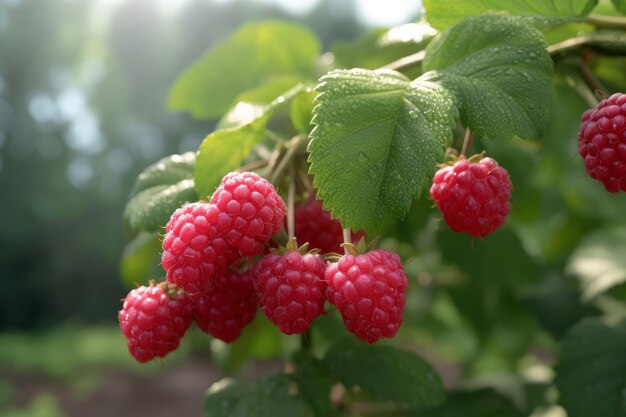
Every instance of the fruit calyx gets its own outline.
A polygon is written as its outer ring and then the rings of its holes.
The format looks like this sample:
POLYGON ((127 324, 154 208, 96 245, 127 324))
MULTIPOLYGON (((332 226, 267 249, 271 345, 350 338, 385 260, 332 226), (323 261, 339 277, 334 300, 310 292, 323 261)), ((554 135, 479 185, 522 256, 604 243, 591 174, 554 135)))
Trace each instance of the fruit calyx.
POLYGON ((483 151, 478 154, 475 154, 469 157, 469 158, 464 155, 459 155, 450 153, 446 153, 445 161, 442 163, 437 165, 438 168, 443 168, 449 166, 453 166, 457 162, 461 160, 466 160, 471 163, 476 163, 486 157, 486 151, 483 151))
POLYGON ((300 246, 298 246, 297 240, 294 236, 293 238, 289 239, 286 245, 275 248, 270 248, 269 251, 274 254, 281 256, 288 252, 294 251, 299 253, 300 255, 304 255, 308 254, 317 255, 320 253, 320 250, 316 248, 309 250, 309 243, 307 242, 300 246))

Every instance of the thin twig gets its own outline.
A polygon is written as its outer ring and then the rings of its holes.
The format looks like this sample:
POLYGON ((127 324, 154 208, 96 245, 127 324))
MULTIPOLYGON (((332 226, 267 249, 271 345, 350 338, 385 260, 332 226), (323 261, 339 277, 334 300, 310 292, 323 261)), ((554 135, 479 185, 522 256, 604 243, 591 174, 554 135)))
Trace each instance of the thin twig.
POLYGON ((288 238, 290 242, 295 236, 295 206, 294 202, 295 198, 295 168, 293 162, 290 166, 290 174, 288 190, 288 209, 287 220, 288 238))
POLYGON ((601 82, 593 73, 585 61, 581 60, 579 67, 579 72, 583 81, 594 91, 598 91, 607 96, 607 90, 605 86, 601 82))
POLYGON ((460 156, 466 156, 469 149, 473 140, 473 134, 469 128, 466 128, 466 130, 460 154, 460 156))
POLYGON ((600 28, 611 29, 626 29, 626 18, 622 17, 601 15, 595 14, 591 14, 584 20, 588 23, 595 26, 600 28))
POLYGON ((553 56, 567 51, 581 47, 585 45, 589 42, 589 38, 586 36, 581 36, 574 38, 570 38, 547 47, 549 54, 553 56))
POLYGON ((283 137, 277 133, 271 130, 266 128, 265 131, 267 137, 273 141, 277 143, 284 143, 287 139, 283 137))
POLYGON ((425 55, 425 50, 423 50, 418 52, 404 57, 390 63, 380 68, 381 69, 389 69, 399 71, 411 67, 420 65, 424 59, 425 55))
MULTIPOLYGON (((343 231, 343 237, 344 243, 352 243, 352 236, 351 229, 349 228, 344 228, 343 231)), ((344 254, 349 254, 348 249, 347 247, 344 247, 344 254)))
POLYGON ((587 84, 582 81, 582 79, 578 78, 579 74, 573 73, 576 75, 570 75, 566 76, 566 81, 587 103, 590 107, 594 108, 598 106, 599 101, 587 84))
POLYGON ((306 171, 306 168, 302 168, 299 172, 300 174, 301 180, 305 187, 309 195, 309 196, 313 196, 315 193, 315 191, 311 183, 308 175, 306 171))
POLYGON ((264 167, 268 165, 269 164, 269 160, 262 159, 264 160, 260 160, 254 161, 242 166, 238 169, 238 171, 243 172, 250 171, 264 167))
POLYGON ((287 142, 283 145, 288 148, 285 154, 278 164, 276 168, 273 172, 269 180, 274 184, 276 184, 276 181, 280 178, 290 162, 293 158, 297 151, 300 150, 301 145, 305 142, 306 137, 299 135, 287 142))

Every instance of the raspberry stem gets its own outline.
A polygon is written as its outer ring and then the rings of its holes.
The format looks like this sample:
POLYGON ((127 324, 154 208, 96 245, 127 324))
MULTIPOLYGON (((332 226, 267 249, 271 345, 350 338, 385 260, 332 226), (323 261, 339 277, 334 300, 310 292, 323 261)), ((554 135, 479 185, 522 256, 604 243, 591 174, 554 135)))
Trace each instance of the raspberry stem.
POLYGON ((307 352, 310 351, 311 345, 312 339, 311 341, 312 335, 310 329, 307 330, 307 331, 301 334, 301 351, 307 352))
MULTIPOLYGON (((343 231, 343 237, 344 243, 351 244, 352 242, 352 236, 351 229, 349 228, 344 228, 343 231)), ((344 253, 347 255, 349 252, 347 247, 345 245, 344 247, 344 253)))
POLYGON ((306 142, 307 137, 303 135, 297 135, 283 145, 287 150, 274 171, 269 177, 269 181, 274 184, 281 178, 284 172, 288 165, 293 159, 296 154, 306 142))
POLYGON ((592 91, 594 91, 596 98, 598 97, 598 93, 605 98, 609 95, 606 93, 607 89, 593 73, 585 61, 581 60, 579 67, 579 72, 583 81, 587 84, 592 91))
POLYGON ((399 71, 415 66, 420 66, 425 57, 425 51, 423 50, 418 52, 404 57, 383 66, 381 69, 389 69, 399 71))
POLYGON ((466 156, 467 152, 468 152, 470 147, 473 140, 473 134, 469 128, 466 128, 466 130, 460 154, 460 156, 466 156))
POLYGON ((242 172, 251 171, 267 166, 270 160, 266 160, 262 159, 260 160, 254 161, 244 165, 237 169, 238 172, 242 172))
POLYGON ((279 134, 271 130, 266 128, 265 132, 267 137, 271 140, 279 144, 281 144, 288 140, 279 134))
POLYGON ((626 18, 622 17, 610 16, 595 14, 591 14, 586 18, 586 22, 590 24, 600 28, 611 29, 626 29, 626 18))
POLYGON ((579 96, 585 100, 590 107, 594 108, 599 105, 599 101, 590 87, 584 80, 579 72, 573 70, 566 74, 566 80, 579 95, 579 96))
POLYGON ((290 166, 290 176, 288 190, 287 215, 287 219, 288 239, 291 241, 295 236, 295 208, 294 204, 295 194, 295 167, 293 163, 290 166))

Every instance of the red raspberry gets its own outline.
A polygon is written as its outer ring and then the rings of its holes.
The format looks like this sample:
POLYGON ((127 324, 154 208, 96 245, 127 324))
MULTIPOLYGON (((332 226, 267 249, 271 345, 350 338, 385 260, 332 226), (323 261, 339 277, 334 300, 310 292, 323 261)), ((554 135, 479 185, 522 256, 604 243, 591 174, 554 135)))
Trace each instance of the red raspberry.
MULTIPOLYGON (((322 201, 311 198, 310 200, 295 207, 295 235, 300 243, 308 242, 310 249, 316 248, 320 249, 322 253, 336 252, 338 253, 343 251, 340 245, 343 243, 343 231, 339 221, 331 218, 330 212, 323 210, 322 201)), ((358 242, 365 234, 361 231, 357 233, 352 233, 352 242, 358 242)))
POLYGON ((379 249, 358 256, 348 255, 342 256, 338 262, 329 265, 325 274, 325 280, 328 285, 326 292, 326 297, 340 312, 347 329, 360 339, 368 343, 373 343, 383 337, 388 338, 394 337, 403 321, 403 313, 406 299, 405 292, 409 283, 399 256, 391 251, 379 249))
POLYGON ((603 184, 607 191, 614 193, 620 191, 626 191, 626 94, 616 93, 601 102, 597 108, 588 110, 583 114, 578 139, 579 153, 584 160, 586 169, 589 175, 603 184))
POLYGON ((491 233, 504 223, 510 209, 510 194, 512 186, 508 173, 504 168, 498 166, 497 161, 487 157, 476 163, 471 162, 466 159, 460 159, 452 166, 447 166, 441 169, 435 174, 430 191, 431 196, 438 206, 446 222, 454 232, 464 232, 472 236, 481 238, 491 233))
POLYGON ((128 350, 139 362, 144 363, 156 357, 163 357, 177 348, 182 337, 192 321, 192 302, 189 296, 174 286, 169 286, 165 283, 157 284, 151 283, 149 287, 142 286, 131 291, 124 300, 123 307, 118 316, 122 332, 127 339, 128 350))
POLYGON ((252 283, 252 274, 248 271, 242 272, 228 271, 226 273, 213 279, 208 294, 198 295, 194 311, 194 319, 201 329, 215 337, 229 343, 237 339, 244 327, 252 321, 256 314, 258 299, 252 283))
POLYGON ((285 203, 275 190, 271 183, 252 172, 237 173, 233 172, 226 175, 209 201, 219 207, 218 228, 219 233, 224 235, 230 246, 238 250, 243 256, 255 256, 262 253, 265 243, 282 228, 283 220, 286 209, 285 203))
POLYGON ((218 275, 239 258, 237 252, 229 246, 226 240, 222 235, 218 225, 220 210, 214 205, 200 202, 185 205, 174 212, 166 226, 166 232, 163 242, 162 264, 167 273, 167 280, 191 293, 207 292, 211 278, 218 275))
POLYGON ((282 255, 268 254, 253 266, 253 283, 260 302, 261 309, 269 319, 273 323, 285 334, 298 334, 303 333, 308 329, 315 318, 324 312, 324 299, 323 295, 326 285, 323 280, 326 267, 326 262, 316 255, 310 254, 302 255, 296 251, 289 251, 282 255))

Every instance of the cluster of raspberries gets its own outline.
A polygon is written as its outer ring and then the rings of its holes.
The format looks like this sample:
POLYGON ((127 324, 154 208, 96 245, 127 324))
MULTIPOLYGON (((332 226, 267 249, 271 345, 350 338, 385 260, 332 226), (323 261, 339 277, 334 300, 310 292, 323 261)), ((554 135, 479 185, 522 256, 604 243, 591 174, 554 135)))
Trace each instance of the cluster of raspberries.
MULTIPOLYGON (((243 328, 254 319, 258 307, 279 330, 286 334, 300 334, 307 331, 316 317, 324 313, 326 299, 340 311, 347 329, 367 343, 395 336, 402 322, 408 281, 398 254, 380 249, 357 255, 343 255, 336 263, 330 263, 316 253, 302 253, 298 250, 288 250, 281 254, 264 254, 272 237, 283 228, 286 205, 271 183, 252 172, 227 174, 208 203, 202 202, 187 204, 174 212, 167 225, 163 243, 162 264, 166 272, 167 282, 136 288, 129 293, 119 314, 119 321, 130 352, 138 361, 145 362, 175 350, 192 320, 204 331, 226 342, 231 342, 238 338, 243 328), (243 264, 253 265, 245 270, 243 264)), ((295 236, 323 253, 338 252, 343 239, 341 225, 322 209, 321 202, 311 199, 295 209, 295 236)), ((361 237, 360 233, 352 235, 355 240, 361 237)))

